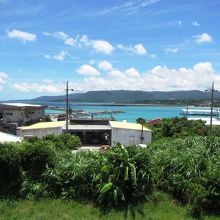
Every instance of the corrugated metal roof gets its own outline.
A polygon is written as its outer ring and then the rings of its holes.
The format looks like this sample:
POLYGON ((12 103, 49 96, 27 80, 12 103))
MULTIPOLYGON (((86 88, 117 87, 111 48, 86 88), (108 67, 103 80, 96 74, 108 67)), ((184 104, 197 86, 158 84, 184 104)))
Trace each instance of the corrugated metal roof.
MULTIPOLYGON (((126 129, 141 130, 142 130, 142 126, 140 124, 134 123, 125 122, 113 121, 109 121, 110 124, 112 128, 117 128, 126 129)), ((143 127, 143 130, 146 131, 151 131, 150 129, 143 127)))
POLYGON ((6 142, 20 142, 21 140, 21 138, 11 134, 0 132, 0 142, 3 142, 1 143, 6 142))
POLYGON ((30 126, 21 127, 20 129, 23 130, 40 129, 41 129, 61 127, 65 125, 65 121, 59 121, 55 122, 41 122, 34 124, 30 126))
MULTIPOLYGON (((95 130, 93 131, 98 130, 111 130, 111 127, 108 125, 70 125, 68 126, 69 130, 95 130)), ((63 129, 65 129, 64 127, 63 129)))

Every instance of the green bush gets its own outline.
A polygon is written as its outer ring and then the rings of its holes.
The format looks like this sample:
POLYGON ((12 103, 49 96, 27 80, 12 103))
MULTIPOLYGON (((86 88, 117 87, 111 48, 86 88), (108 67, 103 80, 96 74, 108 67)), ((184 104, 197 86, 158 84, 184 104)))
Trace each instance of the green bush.
POLYGON ((42 140, 38 140, 38 141, 32 143, 26 142, 23 143, 23 149, 21 154, 22 158, 22 166, 23 170, 27 176, 29 178, 33 180, 38 180, 42 178, 42 175, 44 171, 45 171, 47 167, 53 167, 55 162, 55 154, 54 147, 50 142, 42 140))
POLYGON ((64 149, 73 150, 77 149, 81 146, 81 142, 79 137, 78 136, 74 136, 68 133, 63 133, 65 134, 55 135, 47 135, 42 138, 45 140, 51 141, 54 144, 57 149, 64 149))
POLYGON ((9 143, 0 143, 0 196, 14 196, 18 194, 20 188, 21 178, 21 158, 15 144, 9 143))
MULTIPOLYGON (((173 118, 164 118, 160 124, 154 125, 150 127, 153 131, 153 140, 157 140, 161 138, 173 137, 180 138, 184 138, 188 136, 206 136, 208 133, 208 127, 206 126, 204 121, 200 120, 189 120, 186 118, 182 118, 177 117, 173 118)), ((217 133, 217 132, 218 131, 214 132, 217 133)))
POLYGON ((97 152, 82 152, 74 154, 67 154, 63 157, 59 158, 55 167, 49 169, 44 173, 45 179, 48 185, 48 190, 57 196, 60 196, 67 199, 86 199, 92 201, 105 208, 110 207, 126 207, 131 204, 134 205, 140 202, 145 201, 152 190, 152 180, 150 171, 149 160, 146 150, 138 148, 134 146, 126 148, 119 144, 105 153, 97 152))
POLYGON ((193 214, 198 215, 198 210, 212 211, 216 211, 220 210, 220 164, 219 160, 220 156, 220 138, 195 137, 195 138, 178 139, 170 140, 165 140, 152 143, 149 147, 149 151, 151 162, 151 168, 153 175, 156 190, 162 190, 170 193, 178 199, 182 201, 193 205, 193 214))

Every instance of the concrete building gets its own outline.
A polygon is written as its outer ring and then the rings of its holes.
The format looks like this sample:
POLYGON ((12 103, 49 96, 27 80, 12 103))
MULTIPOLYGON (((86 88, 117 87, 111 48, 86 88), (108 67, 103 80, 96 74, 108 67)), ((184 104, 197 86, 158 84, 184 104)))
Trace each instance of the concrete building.
POLYGON ((126 146, 130 145, 134 145, 141 144, 141 138, 143 141, 143 143, 150 143, 151 141, 152 136, 152 132, 151 130, 144 127, 142 131, 142 127, 140 124, 124 122, 114 121, 110 121, 109 123, 111 127, 111 143, 114 144, 114 142, 118 142, 125 145, 126 146))
MULTIPOLYGON (((113 121, 109 121, 107 125, 93 125, 95 124, 89 125, 82 124, 74 125, 69 125, 69 133, 79 136, 81 140, 83 146, 100 146, 105 145, 114 146, 114 143, 119 142, 125 146, 132 145, 141 144, 141 137, 144 143, 151 143, 152 131, 146 128, 142 128, 140 124, 124 122, 113 121)), ((22 137, 29 136, 33 136, 42 137, 48 134, 60 134, 66 131, 65 123, 63 120, 58 122, 44 122, 25 127, 22 127, 18 130, 17 135, 22 137)))
POLYGON ((21 124, 26 122, 39 120, 40 118, 44 116, 44 111, 46 107, 47 106, 37 105, 28 104, 20 103, 1 103, 0 106, 0 120, 5 123, 16 123, 21 124))

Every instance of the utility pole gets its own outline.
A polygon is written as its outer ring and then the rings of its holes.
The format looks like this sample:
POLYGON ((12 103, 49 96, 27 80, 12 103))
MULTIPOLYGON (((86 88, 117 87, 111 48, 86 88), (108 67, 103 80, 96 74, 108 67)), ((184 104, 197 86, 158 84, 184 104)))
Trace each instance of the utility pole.
POLYGON ((218 91, 214 89, 214 82, 212 82, 212 86, 211 89, 205 91, 210 92, 211 92, 211 105, 210 120, 210 128, 209 133, 211 137, 212 134, 212 125, 213 113, 214 99, 214 92, 218 92, 218 91))
POLYGON ((66 90, 65 88, 66 92, 66 133, 68 133, 68 127, 69 113, 69 96, 68 92, 71 91, 73 91, 73 89, 69 89, 68 84, 68 80, 66 84, 66 90))

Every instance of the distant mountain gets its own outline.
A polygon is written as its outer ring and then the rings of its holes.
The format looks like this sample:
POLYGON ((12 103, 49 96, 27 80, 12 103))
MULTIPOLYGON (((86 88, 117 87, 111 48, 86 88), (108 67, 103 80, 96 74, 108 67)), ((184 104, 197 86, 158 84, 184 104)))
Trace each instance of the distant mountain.
MULTIPOLYGON (((149 92, 141 91, 119 90, 113 90, 109 91, 90 91, 85 93, 69 94, 69 99, 74 102, 106 102, 127 103, 131 103, 144 100, 173 100, 194 99, 209 99, 210 97, 210 93, 205 92, 197 90, 181 91, 171 91, 167 92, 155 91, 149 92)), ((66 98, 64 94, 60 96, 43 96, 30 100, 33 101, 37 101, 35 102, 41 101, 50 102, 61 101, 65 101, 66 98)), ((220 92, 216 92, 215 94, 215 98, 220 98, 220 92)))

